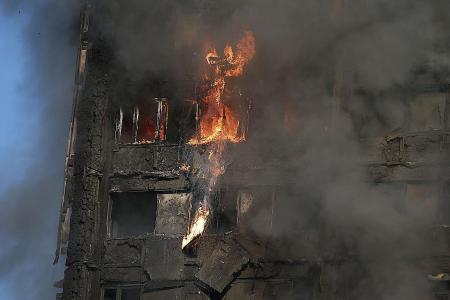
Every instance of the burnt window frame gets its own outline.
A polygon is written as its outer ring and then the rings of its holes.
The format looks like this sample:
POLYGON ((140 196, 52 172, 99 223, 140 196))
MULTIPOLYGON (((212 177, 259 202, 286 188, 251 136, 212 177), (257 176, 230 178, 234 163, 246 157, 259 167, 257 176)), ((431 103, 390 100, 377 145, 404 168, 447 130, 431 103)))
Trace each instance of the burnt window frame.
MULTIPOLYGON (((118 145, 128 145, 151 144, 159 143, 167 141, 167 137, 169 113, 169 99, 164 97, 156 98, 156 97, 146 101, 154 101, 156 104, 156 114, 153 119, 155 122, 154 140, 144 140, 139 139, 139 134, 141 133, 139 124, 143 103, 137 103, 128 109, 128 111, 131 115, 131 134, 130 141, 123 141, 124 135, 124 112, 125 108, 123 106, 119 106, 118 110, 115 117, 114 132, 115 143, 118 145)), ((151 106, 151 102, 144 103, 151 106)))

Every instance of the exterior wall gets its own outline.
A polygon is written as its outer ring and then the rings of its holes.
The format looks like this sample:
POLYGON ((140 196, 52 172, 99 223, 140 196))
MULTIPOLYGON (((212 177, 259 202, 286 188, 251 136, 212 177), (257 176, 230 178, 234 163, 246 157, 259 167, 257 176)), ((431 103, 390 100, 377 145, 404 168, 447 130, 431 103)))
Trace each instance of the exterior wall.
MULTIPOLYGON (((182 237, 190 220, 192 200, 192 183, 189 175, 179 167, 186 162, 195 166, 196 149, 186 145, 177 145, 164 142, 146 145, 118 145, 114 139, 115 109, 111 101, 113 79, 110 68, 110 52, 97 40, 88 52, 87 77, 76 111, 77 122, 76 143, 73 159, 73 173, 67 188, 71 208, 70 231, 63 295, 64 300, 87 299, 103 299, 106 289, 116 289, 116 297, 126 294, 128 289, 138 289, 143 299, 352 299, 351 290, 359 284, 364 275, 350 248, 341 252, 338 239, 328 227, 301 228, 297 243, 303 244, 298 253, 284 253, 274 246, 284 242, 271 237, 271 231, 276 230, 277 210, 283 207, 283 189, 293 182, 280 180, 291 175, 288 165, 276 165, 285 176, 274 177, 273 173, 263 171, 274 166, 260 165, 256 169, 240 165, 231 167, 219 184, 222 189, 236 189, 237 229, 225 234, 210 234, 200 240, 191 252, 183 253, 180 246, 182 237), (157 192, 156 228, 154 232, 127 238, 113 238, 110 231, 112 200, 112 193, 145 192, 157 192), (256 229, 246 222, 246 214, 261 215, 263 228, 256 229), (258 230, 268 233, 264 238, 259 235, 258 230), (322 240, 328 240, 327 247, 322 246, 322 240), (328 248, 335 241, 336 247, 328 248)), ((416 94, 418 101, 412 109, 411 119, 417 120, 407 131, 391 136, 376 136, 362 139, 361 144, 367 155, 367 161, 362 162, 372 182, 399 186, 405 201, 414 209, 437 217, 435 227, 425 229, 430 243, 438 245, 430 256, 413 258, 414 264, 423 268, 424 276, 429 274, 450 273, 450 235, 446 201, 450 194, 450 162, 448 155, 450 134, 447 130, 448 99, 445 92, 416 94), (426 115, 417 117, 420 111, 425 111, 426 115)))

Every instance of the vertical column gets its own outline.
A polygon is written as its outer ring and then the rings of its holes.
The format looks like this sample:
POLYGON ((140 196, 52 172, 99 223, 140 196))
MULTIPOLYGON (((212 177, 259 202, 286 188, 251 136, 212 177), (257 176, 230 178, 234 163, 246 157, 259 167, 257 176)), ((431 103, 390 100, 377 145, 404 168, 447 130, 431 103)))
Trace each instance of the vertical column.
POLYGON ((78 123, 75 150, 75 158, 73 164, 72 197, 72 210, 70 226, 70 235, 67 256, 63 295, 64 300, 98 299, 99 295, 99 267, 100 258, 98 251, 102 238, 99 234, 100 203, 99 194, 100 187, 102 183, 103 165, 103 136, 105 128, 104 123, 108 99, 107 94, 109 87, 108 64, 108 57, 105 49, 101 43, 94 43, 87 53, 88 60, 85 85, 80 97, 75 113, 78 123))

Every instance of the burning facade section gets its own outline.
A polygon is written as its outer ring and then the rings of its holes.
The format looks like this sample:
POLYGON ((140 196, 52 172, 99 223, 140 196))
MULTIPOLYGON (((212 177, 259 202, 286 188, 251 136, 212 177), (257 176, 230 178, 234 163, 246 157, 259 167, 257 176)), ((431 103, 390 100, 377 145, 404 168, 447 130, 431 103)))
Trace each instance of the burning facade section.
MULTIPOLYGON (((236 52, 229 44, 225 48, 221 58, 214 47, 206 50, 205 60, 210 69, 205 71, 203 76, 204 84, 203 91, 200 103, 204 108, 200 117, 195 118, 199 120, 198 132, 188 142, 192 145, 207 145, 205 165, 200 167, 200 176, 208 181, 203 197, 194 215, 192 222, 186 235, 183 239, 182 248, 186 247, 192 240, 201 235, 205 229, 209 219, 211 195, 215 188, 219 177, 225 173, 224 150, 227 142, 238 143, 245 140, 245 133, 242 129, 240 118, 227 103, 231 102, 230 97, 242 94, 239 89, 234 94, 227 81, 227 77, 238 77, 243 75, 244 67, 253 57, 255 53, 255 43, 252 31, 246 31, 236 47, 236 52)), ((234 102, 239 101, 241 97, 237 98, 234 102)))
MULTIPOLYGON (((159 78, 148 88, 149 79, 142 82, 124 82, 112 61, 113 51, 102 39, 92 39, 88 50, 89 19, 85 14, 82 26, 79 69, 67 163, 65 192, 61 213, 57 256, 66 255, 66 269, 61 299, 142 300, 151 299, 359 299, 357 292, 370 276, 355 256, 351 241, 343 241, 332 227, 320 221, 320 211, 306 193, 298 193, 292 168, 283 156, 273 151, 270 162, 251 155, 252 136, 259 128, 252 127, 257 103, 240 84, 258 51, 253 33, 244 29, 240 38, 224 47, 222 51, 208 43, 204 46, 202 76, 183 80, 159 78), (272 176, 274 168, 281 177, 272 176), (310 211, 307 219, 301 211, 310 211), (288 251, 295 244, 295 251, 288 251)), ((434 225, 424 224, 430 242, 438 245, 434 252, 419 257, 413 256, 400 262, 422 272, 424 282, 430 283, 429 299, 448 299, 449 247, 441 240, 448 238, 448 216, 444 209, 450 191, 449 178, 431 176, 449 169, 447 165, 428 161, 427 157, 438 157, 448 146, 448 85, 428 85, 428 89, 419 89, 410 104, 428 108, 426 115, 416 110, 417 118, 410 114, 407 121, 422 128, 386 136, 363 136, 359 141, 368 158, 362 163, 372 183, 388 186, 404 210, 417 206, 437 221, 434 225), (437 118, 434 107, 439 106, 437 118)), ((289 139, 300 128, 302 108, 288 100, 280 100, 279 118, 285 139, 289 139)), ((331 116, 345 110, 355 114, 351 100, 342 105, 344 90, 337 87, 331 116)), ((415 87, 424 86, 419 79, 415 87)))

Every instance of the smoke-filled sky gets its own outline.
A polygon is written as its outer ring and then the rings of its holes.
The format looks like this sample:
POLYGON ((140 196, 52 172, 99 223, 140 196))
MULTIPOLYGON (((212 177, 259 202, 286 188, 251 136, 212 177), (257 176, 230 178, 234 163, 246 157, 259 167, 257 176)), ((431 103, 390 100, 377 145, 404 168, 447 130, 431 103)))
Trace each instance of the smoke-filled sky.
POLYGON ((52 261, 54 256, 59 205, 62 193, 64 161, 71 105, 77 41, 77 27, 78 11, 71 1, 25 1, 13 0, 0 2, 0 16, 2 41, 0 45, 1 64, 0 73, 0 95, 2 108, 0 112, 0 238, 0 290, 2 299, 53 299, 57 290, 52 287, 55 281, 62 279, 61 266, 52 267, 52 261))
MULTIPOLYGON (((20 171, 23 166, 28 164, 30 160, 19 161, 10 159, 11 150, 17 153, 23 153, 28 143, 20 143, 22 137, 26 137, 25 140, 29 139, 29 134, 25 129, 31 130, 32 126, 28 125, 19 127, 16 121, 20 115, 19 107, 14 102, 21 96, 17 88, 20 82, 21 75, 21 64, 17 63, 20 59, 20 55, 22 51, 20 42, 17 37, 24 23, 11 18, 7 18, 2 14, 3 25, 0 30, 0 34, 4 37, 4 41, 0 46, 0 55, 4 57, 0 74, 2 106, 0 121, 1 134, 0 155, 0 167, 2 171, 0 191, 2 195, 9 185, 19 180, 23 176, 23 172, 20 171), (13 136, 8 133, 15 132, 13 136), (12 172, 10 170, 19 170, 12 172)), ((7 299, 13 299, 11 288, 6 280, 3 277, 0 284, 0 292, 7 299)), ((0 202, 4 203, 7 199, 2 196, 0 202)))

